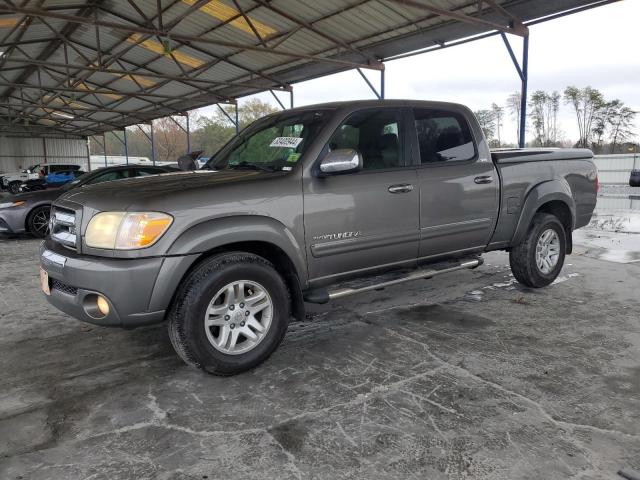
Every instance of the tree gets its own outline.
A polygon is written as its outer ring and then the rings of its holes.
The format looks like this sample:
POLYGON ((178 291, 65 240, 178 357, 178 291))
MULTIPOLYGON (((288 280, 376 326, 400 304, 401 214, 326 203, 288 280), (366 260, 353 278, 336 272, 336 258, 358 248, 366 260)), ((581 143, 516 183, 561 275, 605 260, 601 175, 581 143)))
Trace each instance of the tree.
POLYGON ((592 147, 597 153, 602 152, 605 135, 609 131, 613 117, 616 111, 620 109, 621 102, 616 99, 615 100, 604 102, 601 108, 595 113, 592 131, 593 140, 592 141, 592 147))
MULTIPOLYGON (((228 106, 219 108, 211 117, 200 117, 197 121, 198 129, 194 132, 193 139, 194 148, 200 149, 204 150, 207 155, 213 155, 236 134, 236 129, 233 122, 235 119, 235 106, 228 106)), ((260 118, 271 113, 278 111, 275 107, 258 99, 252 99, 239 106, 238 115, 241 130, 251 123, 260 118)))
POLYGON ((497 140, 497 148, 501 147, 501 133, 502 121, 504 113, 504 108, 499 106, 493 102, 491 111, 493 116, 496 128, 497 140))
POLYGON ((536 143, 540 146, 546 147, 549 146, 556 146, 558 135, 558 124, 557 119, 559 111, 560 98, 560 94, 555 91, 550 94, 542 90, 533 91, 529 103, 530 115, 536 136, 536 143))
POLYGON ((619 108, 616 109, 611 117, 610 121, 611 137, 610 135, 611 153, 615 153, 616 146, 621 143, 625 143, 632 139, 634 135, 632 130, 634 126, 634 120, 637 112, 627 107, 621 102, 619 102, 619 108))
POLYGON ((576 117, 579 133, 579 138, 577 145, 584 148, 589 148, 593 132, 594 122, 599 112, 604 108, 605 104, 604 98, 601 92, 589 86, 582 89, 572 86, 568 86, 564 92, 564 99, 566 103, 572 106, 576 117))
POLYGON ((519 140, 520 136, 520 125, 521 103, 521 92, 513 92, 507 99, 507 109, 511 114, 512 118, 514 118, 516 123, 517 137, 519 140))
POLYGON ((479 110, 474 112, 480 126, 488 142, 494 139, 494 135, 496 130, 496 124, 494 115, 492 111, 488 110, 479 110))

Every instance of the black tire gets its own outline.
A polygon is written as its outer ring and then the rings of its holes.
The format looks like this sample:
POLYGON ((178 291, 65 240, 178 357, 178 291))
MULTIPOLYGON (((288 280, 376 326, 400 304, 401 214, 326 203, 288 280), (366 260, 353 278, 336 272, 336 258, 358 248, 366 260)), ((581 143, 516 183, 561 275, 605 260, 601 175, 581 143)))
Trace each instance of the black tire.
POLYGON ((286 332, 290 317, 290 296, 286 284, 270 262, 259 256, 244 252, 232 252, 214 256, 205 260, 186 277, 180 286, 168 315, 168 330, 170 339, 176 352, 187 364, 204 370, 212 374, 227 376, 237 374, 252 368, 266 360, 280 344, 286 332), (226 354, 216 349, 209 341, 205 332, 204 319, 209 303, 220 289, 232 282, 241 280, 254 281, 265 287, 274 305, 271 324, 264 337, 253 349, 241 354, 226 354))
POLYGON ((563 266, 566 253, 566 234, 563 226, 557 217, 551 214, 543 213, 537 213, 534 217, 527 233, 522 243, 510 250, 509 257, 511 269, 514 276, 519 282, 529 287, 538 288, 544 287, 552 283, 558 276, 563 266), (560 246, 558 259, 556 264, 552 270, 548 273, 544 273, 538 266, 536 260, 536 246, 541 235, 549 229, 553 229, 558 235, 560 246))
POLYGON ((48 226, 50 215, 50 208, 49 204, 44 206, 36 207, 29 214, 27 220, 27 228, 30 234, 37 238, 44 238, 48 232, 48 226))
POLYGON ((19 193, 20 193, 20 188, 21 182, 19 181, 15 181, 8 184, 7 190, 12 194, 15 195, 19 193))

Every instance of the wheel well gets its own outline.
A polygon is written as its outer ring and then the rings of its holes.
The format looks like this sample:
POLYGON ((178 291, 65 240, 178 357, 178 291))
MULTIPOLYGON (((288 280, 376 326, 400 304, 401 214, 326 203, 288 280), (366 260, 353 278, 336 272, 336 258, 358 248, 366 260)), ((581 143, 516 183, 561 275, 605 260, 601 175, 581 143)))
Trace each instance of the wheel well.
POLYGON ((291 306, 292 310, 292 316, 298 320, 303 320, 305 316, 305 310, 300 281, 296 272, 295 265, 286 253, 279 247, 269 242, 253 241, 248 242, 239 242, 221 246, 203 253, 193 264, 183 277, 184 278, 205 259, 218 254, 233 251, 241 251, 255 254, 260 256, 271 262, 276 270, 283 278, 290 292, 292 302, 291 306))
POLYGON ((51 208, 51 204, 42 204, 34 207, 29 211, 25 217, 25 228, 28 232, 29 226, 29 222, 35 210, 42 207, 46 207, 51 208))
POLYGON ((571 211, 565 202, 558 200, 553 200, 542 205, 538 208, 537 212, 549 213, 557 217, 564 227, 567 241, 567 252, 569 255, 572 251, 572 240, 573 218, 571 211))

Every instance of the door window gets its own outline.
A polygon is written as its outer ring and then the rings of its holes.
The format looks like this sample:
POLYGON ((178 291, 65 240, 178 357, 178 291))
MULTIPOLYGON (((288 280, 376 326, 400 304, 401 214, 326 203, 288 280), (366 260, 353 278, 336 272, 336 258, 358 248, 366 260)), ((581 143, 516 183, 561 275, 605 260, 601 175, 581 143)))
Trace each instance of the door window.
POLYGON ((117 180, 123 178, 120 171, 110 171, 96 177, 87 182, 87 184, 96 184, 111 181, 117 180))
POLYGON ((396 168, 404 165, 403 157, 402 138, 400 124, 400 111, 395 109, 369 109, 352 114, 334 133, 329 142, 329 150, 344 149, 355 149, 363 156, 363 170, 371 170, 396 168))
POLYGON ((136 171, 136 175, 134 176, 142 176, 157 175, 164 172, 160 170, 148 169, 137 169, 136 171))
POLYGON ((460 113, 431 109, 414 109, 416 131, 421 163, 426 164, 454 161, 465 161, 473 159, 476 155, 476 150, 468 123, 460 113))

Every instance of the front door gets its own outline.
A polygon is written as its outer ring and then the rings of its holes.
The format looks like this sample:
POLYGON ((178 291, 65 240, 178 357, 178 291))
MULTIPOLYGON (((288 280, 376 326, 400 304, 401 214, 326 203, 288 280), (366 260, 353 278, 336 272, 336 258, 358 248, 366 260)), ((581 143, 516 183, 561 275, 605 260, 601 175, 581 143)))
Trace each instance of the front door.
POLYGON ((424 108, 414 109, 413 150, 415 163, 420 165, 417 172, 420 189, 420 247, 419 256, 423 258, 453 253, 479 251, 484 249, 491 237, 498 211, 499 193, 499 180, 488 154, 480 155, 479 149, 463 111, 424 108))
POLYGON ((316 178, 305 183, 304 200, 305 235, 309 271, 311 280, 328 283, 346 275, 363 273, 368 270, 387 265, 414 264, 418 255, 419 199, 416 168, 410 165, 407 130, 404 121, 405 111, 398 108, 383 107, 362 110, 350 115, 334 133, 323 151, 348 148, 358 150, 364 159, 362 171, 316 178))

